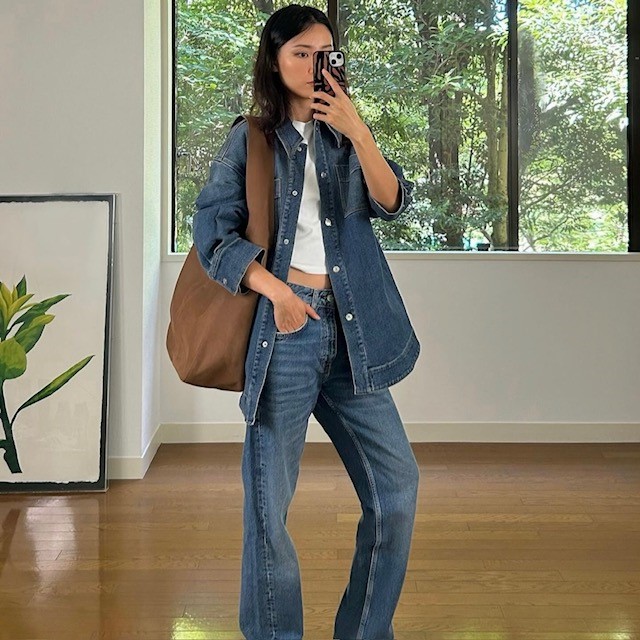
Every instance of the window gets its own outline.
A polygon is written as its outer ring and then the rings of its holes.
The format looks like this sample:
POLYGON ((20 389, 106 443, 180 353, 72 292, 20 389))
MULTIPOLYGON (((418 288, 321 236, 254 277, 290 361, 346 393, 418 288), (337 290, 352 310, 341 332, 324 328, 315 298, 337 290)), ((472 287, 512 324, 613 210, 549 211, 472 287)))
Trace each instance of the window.
POLYGON ((627 89, 626 0, 521 0, 518 18, 519 82, 518 90, 520 197, 519 218, 521 247, 525 250, 542 251, 626 251, 629 240, 627 218, 627 89))
MULTIPOLYGON (((383 154, 397 161, 416 185, 413 205, 393 225, 373 218, 374 229, 384 250, 439 251, 508 250, 526 252, 622 252, 640 250, 640 217, 632 186, 634 147, 633 131, 637 66, 639 9, 628 7, 625 0, 331 0, 310 3, 326 12, 337 27, 338 47, 345 52, 351 95, 363 120, 372 128, 383 154)), ((208 178, 209 164, 238 114, 248 112, 251 102, 252 68, 261 30, 268 17, 265 1, 175 0, 174 7, 175 164, 172 240, 174 252, 186 252, 190 246, 195 199, 208 178)), ((289 2, 272 2, 274 11, 289 2)))

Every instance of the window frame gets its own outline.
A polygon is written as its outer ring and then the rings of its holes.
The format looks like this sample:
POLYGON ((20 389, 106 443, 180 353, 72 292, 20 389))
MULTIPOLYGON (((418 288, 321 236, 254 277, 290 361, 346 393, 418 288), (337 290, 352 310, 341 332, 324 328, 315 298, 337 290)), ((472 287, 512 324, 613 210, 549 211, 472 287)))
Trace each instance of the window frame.
MULTIPOLYGON (((518 115, 518 29, 517 20, 518 0, 506 0, 509 38, 507 52, 507 87, 509 103, 508 140, 508 208, 507 213, 508 247, 489 252, 447 250, 441 251, 416 251, 384 250, 385 255, 394 258, 417 259, 443 255, 460 257, 474 255, 486 257, 497 254, 514 253, 520 256, 549 256, 553 259, 563 256, 599 256, 607 258, 640 253, 640 8, 640 4, 632 0, 627 0, 627 39, 628 47, 627 70, 628 74, 627 129, 627 177, 629 241, 627 253, 613 252, 519 252, 519 210, 518 115)), ((162 222, 162 260, 183 262, 187 253, 175 251, 175 217, 177 177, 176 120, 177 82, 176 45, 177 39, 176 0, 166 0, 170 7, 166 14, 169 18, 165 34, 169 41, 164 48, 166 65, 171 71, 167 98, 171 103, 171 116, 167 129, 170 139, 166 147, 171 161, 164 166, 171 176, 171 180, 166 181, 168 206, 162 222)), ((339 12, 339 0, 327 0, 327 15, 337 34, 336 46, 340 47, 339 12)))

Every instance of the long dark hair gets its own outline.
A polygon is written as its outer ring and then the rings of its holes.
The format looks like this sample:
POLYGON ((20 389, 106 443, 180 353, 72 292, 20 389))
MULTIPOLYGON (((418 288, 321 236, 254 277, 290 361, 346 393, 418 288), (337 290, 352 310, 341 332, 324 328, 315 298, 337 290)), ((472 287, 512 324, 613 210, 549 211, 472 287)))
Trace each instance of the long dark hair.
POLYGON ((315 7, 291 4, 276 11, 269 17, 263 29, 253 71, 253 102, 250 109, 250 114, 258 118, 259 125, 271 142, 275 130, 284 123, 288 115, 288 100, 287 89, 283 84, 278 73, 272 69, 277 64, 277 54, 282 45, 316 23, 325 25, 331 33, 335 45, 336 41, 334 29, 325 13, 315 7))

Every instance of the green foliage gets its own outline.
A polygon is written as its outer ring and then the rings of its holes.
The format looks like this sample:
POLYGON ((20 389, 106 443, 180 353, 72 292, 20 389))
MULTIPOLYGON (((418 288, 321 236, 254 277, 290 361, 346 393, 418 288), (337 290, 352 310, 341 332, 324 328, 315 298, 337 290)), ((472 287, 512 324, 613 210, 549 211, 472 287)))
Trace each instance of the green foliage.
MULTIPOLYGON (((506 67, 507 23, 504 0, 344 0, 340 2, 340 47, 345 51, 352 98, 362 119, 372 128, 383 155, 397 161, 416 184, 413 205, 393 224, 374 219, 372 225, 384 249, 417 250, 467 249, 478 241, 504 246, 507 208, 507 122, 506 67)), ((519 5, 519 77, 520 249, 527 251, 626 251, 627 235, 626 192, 626 0, 520 0, 519 5)), ((245 0, 177 0, 177 170, 176 251, 186 251, 191 243, 194 200, 208 179, 209 165, 237 115, 249 111, 252 94, 252 69, 262 27, 268 16, 259 10, 268 3, 245 0)), ((274 11, 286 3, 274 2, 274 11)), ((326 11, 326 3, 313 4, 326 11)))
POLYGON ((626 209, 626 105, 626 0, 592 0, 588 2, 569 0, 527 0, 520 11, 520 36, 535 42, 534 62, 539 87, 538 106, 538 121, 531 148, 521 155, 521 231, 528 245, 540 250, 567 251, 625 251, 628 240, 626 216, 611 216, 609 211, 626 209))
POLYGON ((65 384, 89 362, 93 356, 87 356, 64 372, 22 404, 16 412, 16 414, 23 409, 40 401, 48 397, 61 388, 65 384))
POLYGON ((25 372, 27 364, 25 349, 13 338, 0 342, 0 383, 10 379, 16 378, 20 376, 25 372))
POLYGON ((0 442, 0 447, 5 449, 5 460, 12 472, 20 472, 12 429, 17 416, 20 411, 48 397, 57 391, 92 360, 93 355, 86 357, 58 376, 21 405, 10 420, 6 404, 3 387, 5 382, 23 376, 27 367, 27 354, 35 345, 41 337, 46 326, 52 322, 55 316, 46 312, 55 304, 66 298, 69 294, 57 295, 37 303, 28 303, 34 294, 27 294, 27 277, 23 276, 19 283, 11 290, 0 280, 0 420, 6 436, 0 442), (14 336, 8 335, 15 330, 14 336))

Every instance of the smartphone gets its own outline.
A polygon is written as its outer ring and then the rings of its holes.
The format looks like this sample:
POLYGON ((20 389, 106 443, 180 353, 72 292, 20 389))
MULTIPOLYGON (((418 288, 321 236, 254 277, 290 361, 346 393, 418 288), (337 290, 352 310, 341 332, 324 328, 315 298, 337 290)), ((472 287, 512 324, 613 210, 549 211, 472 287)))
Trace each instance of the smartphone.
MULTIPOLYGON (((348 85, 346 77, 345 56, 343 52, 338 50, 330 51, 313 51, 313 71, 314 91, 322 91, 333 96, 334 92, 327 80, 322 73, 322 69, 327 69, 332 76, 340 85, 343 90, 348 96, 348 85)), ((320 103, 327 104, 325 101, 316 98, 320 103)))

